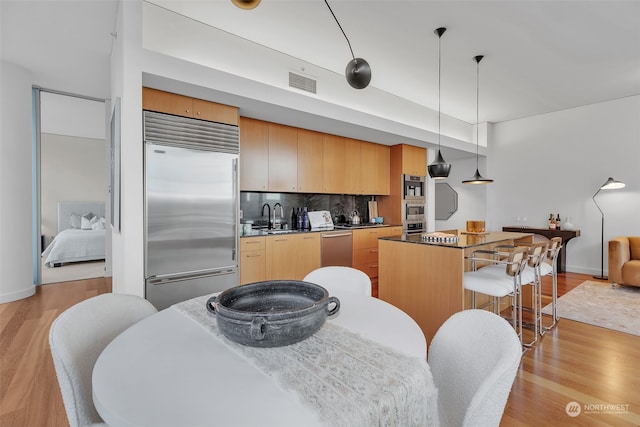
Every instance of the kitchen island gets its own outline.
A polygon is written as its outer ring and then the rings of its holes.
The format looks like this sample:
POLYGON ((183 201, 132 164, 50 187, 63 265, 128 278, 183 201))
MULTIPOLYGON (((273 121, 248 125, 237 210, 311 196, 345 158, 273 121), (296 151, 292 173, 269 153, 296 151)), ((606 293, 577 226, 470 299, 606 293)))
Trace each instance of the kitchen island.
POLYGON ((429 344, 438 328, 453 314, 470 307, 470 297, 465 295, 463 280, 463 272, 471 270, 471 262, 464 258, 471 256, 474 251, 482 249, 492 249, 497 246, 512 244, 517 241, 533 242, 533 233, 501 232, 489 232, 482 234, 469 234, 456 230, 449 230, 444 232, 456 235, 457 240, 453 242, 428 242, 422 239, 421 234, 404 234, 400 236, 383 237, 379 239, 379 298, 401 309, 414 319, 421 328, 429 344))

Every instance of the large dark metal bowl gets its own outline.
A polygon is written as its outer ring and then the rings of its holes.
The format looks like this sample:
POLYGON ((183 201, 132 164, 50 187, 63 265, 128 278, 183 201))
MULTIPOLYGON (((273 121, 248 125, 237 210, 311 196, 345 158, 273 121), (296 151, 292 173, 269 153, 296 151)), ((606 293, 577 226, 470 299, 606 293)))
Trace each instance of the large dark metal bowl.
POLYGON ((337 297, 330 296, 324 287, 309 282, 290 280, 277 280, 253 283, 228 289, 207 301, 206 306, 209 311, 216 315, 218 326, 226 337, 241 344, 258 347, 275 347, 287 345, 304 340, 319 330, 327 318, 333 316, 339 311, 340 303, 337 297))

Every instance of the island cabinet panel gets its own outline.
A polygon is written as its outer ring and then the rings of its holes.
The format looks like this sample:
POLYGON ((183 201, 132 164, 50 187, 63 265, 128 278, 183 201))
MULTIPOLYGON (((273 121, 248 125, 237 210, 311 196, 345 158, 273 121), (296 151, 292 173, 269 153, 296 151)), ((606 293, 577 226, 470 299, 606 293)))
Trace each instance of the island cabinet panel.
POLYGON ((301 233, 297 234, 266 236, 266 272, 267 280, 302 280, 306 274, 320 266, 320 233, 301 233))
POLYGON ((346 161, 345 138, 333 135, 323 134, 323 193, 341 194, 345 193, 345 180, 346 176, 345 172, 347 167, 346 161))
POLYGON ((402 173, 407 174, 423 176, 426 176, 427 172, 426 157, 426 148, 418 147, 402 144, 402 173))
POLYGON ((240 284, 252 283, 266 280, 266 262, 265 241, 265 237, 248 237, 240 239, 240 284))
POLYGON ((297 162, 297 169, 298 191, 306 193, 321 193, 323 190, 323 137, 321 133, 302 129, 298 129, 297 162))
POLYGON ((380 271, 378 288, 379 298, 403 310, 418 323, 429 344, 437 330, 451 315, 463 309, 463 289, 461 285, 463 276, 463 250, 442 250, 438 247, 404 243, 387 240, 380 240, 380 271))
POLYGON ((297 190, 297 134, 297 129, 292 127, 277 124, 273 123, 269 123, 269 149, 268 161, 269 167, 268 190, 275 192, 293 192, 297 190))
POLYGON ((181 116, 234 125, 239 125, 239 118, 238 109, 235 107, 204 100, 145 87, 143 87, 143 109, 181 116))
POLYGON ((240 122, 240 189, 243 191, 267 191, 269 179, 269 125, 267 122, 241 117, 240 122))

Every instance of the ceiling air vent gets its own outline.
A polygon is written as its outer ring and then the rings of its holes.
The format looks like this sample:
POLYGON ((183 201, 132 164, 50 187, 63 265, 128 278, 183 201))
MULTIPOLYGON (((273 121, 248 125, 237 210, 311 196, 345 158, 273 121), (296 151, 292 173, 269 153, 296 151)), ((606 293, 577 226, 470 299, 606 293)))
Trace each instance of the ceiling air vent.
POLYGON ((289 72, 289 86, 295 88, 316 94, 316 80, 297 74, 289 72))

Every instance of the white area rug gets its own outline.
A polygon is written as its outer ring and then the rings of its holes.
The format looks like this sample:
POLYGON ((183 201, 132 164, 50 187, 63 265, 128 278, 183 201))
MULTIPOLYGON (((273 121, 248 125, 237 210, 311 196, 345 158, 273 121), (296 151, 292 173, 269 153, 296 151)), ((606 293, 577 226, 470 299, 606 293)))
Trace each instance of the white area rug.
MULTIPOLYGON (((610 284, 604 284, 590 281, 586 281, 558 299, 557 311, 559 317, 635 335, 640 336, 640 287, 628 286, 619 286, 615 288, 611 288, 610 284)), ((551 314, 551 306, 547 305, 542 311, 546 314, 551 314)))
POLYGON ((41 266, 41 283, 45 284, 87 279, 92 278, 105 276, 105 261, 88 261, 86 262, 81 262, 65 264, 60 267, 55 267, 51 268, 44 265, 44 262, 41 266))

